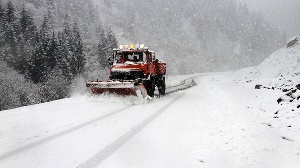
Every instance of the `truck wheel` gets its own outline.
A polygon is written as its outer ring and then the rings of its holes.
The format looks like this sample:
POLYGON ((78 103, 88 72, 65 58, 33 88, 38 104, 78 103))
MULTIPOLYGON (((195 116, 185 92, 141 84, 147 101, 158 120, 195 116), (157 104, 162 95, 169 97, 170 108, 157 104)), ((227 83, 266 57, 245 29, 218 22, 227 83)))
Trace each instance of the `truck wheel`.
POLYGON ((165 88, 166 90, 165 81, 163 80, 159 80, 158 83, 157 88, 158 86, 159 95, 163 95, 161 96, 165 95, 165 88))
POLYGON ((151 80, 147 80, 143 82, 144 85, 147 91, 147 93, 150 97, 154 97, 154 95, 155 87, 154 82, 151 81, 151 80))

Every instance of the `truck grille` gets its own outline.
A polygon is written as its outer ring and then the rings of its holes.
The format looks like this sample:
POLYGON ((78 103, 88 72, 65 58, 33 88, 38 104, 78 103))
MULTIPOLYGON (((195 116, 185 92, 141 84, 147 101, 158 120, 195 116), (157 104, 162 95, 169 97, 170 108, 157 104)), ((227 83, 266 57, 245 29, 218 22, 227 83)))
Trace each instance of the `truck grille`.
POLYGON ((128 80, 134 80, 139 78, 143 78, 144 76, 144 75, 143 71, 113 71, 112 74, 111 79, 115 79, 128 80))

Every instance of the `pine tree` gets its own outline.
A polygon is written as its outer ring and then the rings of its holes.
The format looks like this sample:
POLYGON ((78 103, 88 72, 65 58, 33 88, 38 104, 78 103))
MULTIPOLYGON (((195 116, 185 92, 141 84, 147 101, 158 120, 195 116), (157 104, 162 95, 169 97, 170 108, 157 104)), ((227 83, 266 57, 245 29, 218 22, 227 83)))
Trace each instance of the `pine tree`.
POLYGON ((101 67, 104 68, 108 66, 107 59, 106 57, 108 48, 107 49, 107 44, 106 37, 104 31, 101 27, 99 27, 97 33, 98 31, 98 39, 99 39, 97 52, 98 56, 98 60, 99 62, 101 67))
POLYGON ((71 46, 72 56, 72 60, 71 64, 73 71, 74 76, 79 75, 82 73, 85 62, 85 58, 83 52, 83 44, 82 40, 81 35, 78 28, 77 22, 74 22, 72 32, 72 40, 70 46, 71 46))
POLYGON ((20 33, 23 35, 24 39, 26 42, 30 42, 32 46, 34 43, 34 38, 37 30, 34 22, 33 17, 30 12, 26 10, 24 3, 23 5, 20 14, 19 24, 20 26, 20 33))
POLYGON ((0 0, 0 60, 3 59, 3 53, 4 55, 3 50, 4 50, 3 48, 5 43, 4 34, 4 19, 5 13, 4 9, 2 5, 2 3, 0 0))
POLYGON ((58 32, 58 36, 57 51, 57 62, 58 66, 62 71, 62 73, 65 79, 69 81, 72 78, 71 73, 69 57, 69 48, 66 42, 64 34, 62 32, 58 32))
POLYGON ((0 0, 0 30, 3 28, 4 24, 5 15, 5 11, 2 5, 2 3, 0 0))
POLYGON ((9 1, 6 6, 6 12, 4 18, 4 35, 5 43, 3 49, 4 54, 3 55, 4 59, 8 64, 10 66, 14 67, 18 54, 18 39, 19 29, 17 21, 17 17, 15 13, 15 8, 12 3, 13 2, 9 1))
POLYGON ((57 43, 57 39, 54 32, 52 32, 52 36, 48 39, 50 40, 48 42, 47 40, 48 46, 46 50, 46 55, 47 69, 48 67, 51 71, 57 64, 57 48, 58 44, 57 43))
POLYGON ((20 17, 18 21, 19 22, 20 30, 18 43, 19 53, 18 59, 16 63, 16 67, 19 72, 23 74, 28 70, 29 65, 28 65, 30 57, 33 53, 34 48, 35 44, 35 37, 37 32, 36 27, 34 23, 33 18, 30 13, 26 10, 24 3, 20 12, 20 17))
POLYGON ((2 7, 2 3, 0 0, 0 22, 2 25, 2 21, 4 18, 5 12, 3 6, 2 7))
POLYGON ((118 43, 116 38, 112 30, 110 29, 109 29, 107 34, 107 38, 106 39, 109 50, 108 55, 107 53, 107 58, 108 58, 110 54, 112 49, 115 48, 119 47, 118 46, 118 43))
POLYGON ((112 53, 112 49, 118 47, 118 43, 114 34, 111 29, 109 29, 107 34, 105 35, 104 31, 105 30, 101 29, 99 31, 99 40, 98 47, 99 61, 102 68, 106 68, 109 66, 108 62, 108 58, 110 57, 112 53))
POLYGON ((70 19, 68 15, 66 15, 65 18, 64 24, 64 28, 62 32, 60 33, 59 34, 59 52, 59 65, 62 70, 64 75, 68 81, 72 80, 74 77, 74 65, 72 65, 74 62, 72 56, 72 46, 71 48, 72 42, 72 32, 70 26, 70 19))
POLYGON ((44 16, 44 20, 39 32, 38 41, 35 47, 34 52, 31 58, 30 63, 29 74, 30 78, 33 82, 38 83, 46 81, 46 77, 45 79, 47 72, 52 68, 49 66, 49 62, 50 58, 48 58, 51 53, 49 53, 49 45, 51 42, 51 36, 49 32, 48 20, 46 16, 44 16))

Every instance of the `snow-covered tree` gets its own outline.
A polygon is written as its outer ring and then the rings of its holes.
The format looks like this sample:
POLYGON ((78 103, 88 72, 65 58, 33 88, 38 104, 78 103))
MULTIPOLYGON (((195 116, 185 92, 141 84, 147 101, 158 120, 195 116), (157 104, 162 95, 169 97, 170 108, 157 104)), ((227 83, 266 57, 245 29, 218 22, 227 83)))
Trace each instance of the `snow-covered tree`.
POLYGON ((0 94, 0 111, 3 110, 34 104, 40 103, 41 102, 41 98, 37 85, 36 85, 25 79, 25 78, 12 68, 8 67, 8 66, 5 62, 1 61, 0 62, 0 94))
POLYGON ((14 66, 15 61, 16 62, 18 55, 18 40, 19 28, 16 13, 15 7, 13 5, 11 1, 9 1, 6 5, 4 19, 3 27, 4 25, 4 30, 3 34, 5 42, 3 46, 3 59, 7 62, 9 66, 14 66))
POLYGON ((98 42, 102 41, 105 46, 104 55, 106 63, 108 55, 111 53, 111 47, 116 43, 116 39, 112 31, 106 32, 102 27, 103 33, 103 38, 98 38, 96 29, 100 27, 98 14, 91 0, 85 1, 73 0, 59 1, 57 0, 23 1, 23 4, 17 4, 15 0, 5 1, 5 5, 0 2, 0 60, 5 70, 1 71, 1 80, 0 84, 1 88, 6 89, 3 93, 11 93, 10 98, 6 96, 8 101, 7 102, 13 102, 12 105, 2 105, 6 103, 1 101, 1 110, 36 103, 51 101, 69 96, 71 84, 77 76, 87 77, 90 72, 94 72, 100 68, 98 42), (14 85, 9 82, 2 82, 16 76, 21 79, 14 81, 23 85, 14 85), (98 64, 93 67, 85 66, 87 62, 92 62, 98 64), (29 93, 23 91, 23 89, 29 90, 29 93), (10 69, 12 73, 12 76, 8 73, 10 69), (32 10, 38 13, 31 13, 32 10), (8 77, 4 79, 4 74, 8 77), (19 91, 15 94, 15 90, 19 91), (44 17, 39 16, 44 15, 44 17))
POLYGON ((102 67, 107 67, 108 63, 107 62, 107 56, 109 48, 108 50, 107 46, 107 42, 106 37, 104 30, 100 27, 99 26, 98 33, 98 38, 99 38, 97 53, 98 57, 97 57, 101 67, 104 68, 102 67))
POLYGON ((5 43, 4 32, 4 19, 5 13, 1 0, 0 3, 0 59, 3 59, 4 58, 4 54, 3 50, 4 50, 3 48, 5 43))
POLYGON ((72 58, 71 61, 72 72, 74 76, 80 75, 83 71, 83 69, 85 62, 85 57, 83 49, 83 43, 82 39, 78 26, 77 22, 74 22, 72 30, 72 41, 70 41, 71 53, 72 54, 71 57, 72 58))
POLYGON ((37 34, 37 30, 35 24, 31 15, 29 11, 27 11, 24 4, 23 3, 19 16, 18 21, 20 28, 20 30, 18 40, 18 46, 19 52, 18 59, 15 64, 15 69, 19 71, 19 72, 23 74, 26 73, 29 67, 29 63, 30 57, 33 53, 34 48, 36 43, 35 38, 37 34))
POLYGON ((112 50, 113 48, 117 48, 118 44, 118 43, 114 34, 110 28, 107 33, 106 35, 103 29, 99 28, 98 39, 99 37, 98 50, 98 54, 100 66, 103 68, 107 68, 109 66, 108 62, 108 58, 112 55, 112 50))
POLYGON ((51 101, 64 98, 69 96, 70 88, 70 82, 65 78, 61 69, 57 66, 55 66, 47 75, 47 79, 40 88, 40 92, 42 96, 43 100, 42 101, 44 102, 51 101))

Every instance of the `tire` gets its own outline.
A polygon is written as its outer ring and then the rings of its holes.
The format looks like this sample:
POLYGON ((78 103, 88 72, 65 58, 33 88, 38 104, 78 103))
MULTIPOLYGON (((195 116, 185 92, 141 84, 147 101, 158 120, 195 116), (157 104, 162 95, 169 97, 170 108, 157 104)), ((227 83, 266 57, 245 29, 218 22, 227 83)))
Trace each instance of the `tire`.
POLYGON ((165 86, 159 86, 162 87, 158 89, 159 91, 159 95, 160 95, 164 96, 165 94, 165 86))
POLYGON ((155 86, 154 82, 150 80, 147 80, 143 82, 144 85, 147 91, 147 93, 150 97, 154 97, 155 86))
POLYGON ((160 80, 158 80, 157 85, 159 93, 160 97, 161 96, 165 95, 165 91, 166 87, 165 82, 165 78, 164 77, 160 80))

